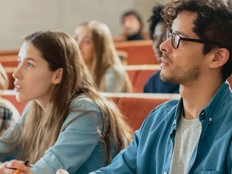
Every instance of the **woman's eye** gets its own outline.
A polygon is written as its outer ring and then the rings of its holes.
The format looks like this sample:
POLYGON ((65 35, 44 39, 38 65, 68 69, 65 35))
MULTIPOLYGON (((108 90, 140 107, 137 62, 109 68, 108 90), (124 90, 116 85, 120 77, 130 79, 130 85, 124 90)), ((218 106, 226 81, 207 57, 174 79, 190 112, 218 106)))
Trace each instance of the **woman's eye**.
POLYGON ((30 63, 28 63, 25 65, 29 68, 35 67, 34 66, 34 65, 30 63))
POLYGON ((90 43, 90 40, 84 40, 83 43, 88 44, 90 43))
POLYGON ((92 42, 93 41, 89 38, 85 38, 85 40, 84 38, 82 42, 86 44, 88 44, 92 42))

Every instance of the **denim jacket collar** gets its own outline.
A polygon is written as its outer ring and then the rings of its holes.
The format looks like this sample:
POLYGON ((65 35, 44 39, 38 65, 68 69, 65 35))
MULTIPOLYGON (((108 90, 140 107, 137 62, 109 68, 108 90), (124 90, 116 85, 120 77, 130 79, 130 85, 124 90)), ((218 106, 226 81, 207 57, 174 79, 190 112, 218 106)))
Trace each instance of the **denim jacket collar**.
POLYGON ((203 116, 205 112, 206 119, 210 121, 211 121, 215 120, 213 118, 215 115, 216 110, 220 110, 218 109, 221 108, 227 100, 226 99, 230 97, 231 97, 231 89, 228 87, 229 85, 227 81, 223 83, 222 84, 217 91, 209 103, 201 112, 200 118, 202 114, 203 116))
MULTIPOLYGON (((226 80, 219 88, 209 103, 200 113, 199 118, 200 120, 205 119, 206 119, 210 122, 213 121, 213 117, 216 110, 217 110, 227 101, 225 100, 227 97, 231 97, 231 89, 227 87, 230 86, 226 80)), ((172 131, 176 130, 177 126, 177 124, 182 114, 183 108, 183 99, 181 98, 178 104, 175 112, 175 116, 172 127, 173 127, 172 131)))

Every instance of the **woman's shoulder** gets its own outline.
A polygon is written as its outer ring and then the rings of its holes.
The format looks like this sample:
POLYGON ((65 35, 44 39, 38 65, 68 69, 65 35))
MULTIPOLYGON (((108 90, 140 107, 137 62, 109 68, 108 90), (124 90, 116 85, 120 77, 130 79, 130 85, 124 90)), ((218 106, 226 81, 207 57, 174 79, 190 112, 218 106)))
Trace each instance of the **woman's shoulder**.
POLYGON ((74 98, 70 104, 69 109, 70 107, 71 112, 73 109, 78 110, 87 110, 85 111, 94 110, 99 110, 97 105, 93 99, 84 94, 82 94, 74 98))
POLYGON ((83 124, 94 125, 95 125, 96 128, 96 122, 98 126, 101 127, 102 123, 101 124, 102 117, 101 112, 99 108, 95 102, 91 98, 86 96, 87 95, 80 95, 72 100, 69 107, 69 112, 67 117, 62 127, 62 130, 66 128, 67 126, 71 127, 73 126, 77 128, 74 129, 80 129, 76 126, 79 126, 83 124))
POLYGON ((71 101, 71 105, 81 105, 83 103, 94 103, 93 99, 89 97, 85 94, 82 94, 77 96, 71 101))

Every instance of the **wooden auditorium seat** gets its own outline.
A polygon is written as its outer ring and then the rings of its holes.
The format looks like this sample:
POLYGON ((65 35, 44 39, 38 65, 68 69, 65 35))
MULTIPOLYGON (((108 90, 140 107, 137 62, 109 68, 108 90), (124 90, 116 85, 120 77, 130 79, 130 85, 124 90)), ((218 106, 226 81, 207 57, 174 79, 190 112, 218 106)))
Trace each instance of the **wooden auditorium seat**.
POLYGON ((132 129, 135 130, 139 129, 142 123, 147 116, 154 108, 162 103, 171 99, 178 99, 180 98, 179 94, 149 94, 121 93, 101 93, 101 95, 108 98, 113 100, 120 109, 122 113, 125 117, 132 129))
POLYGON ((156 58, 152 49, 152 40, 142 40, 138 41, 132 41, 118 42, 114 43, 117 51, 125 51, 127 54, 128 55, 126 60, 128 65, 132 65, 151 64, 158 64, 156 58))
POLYGON ((18 63, 18 58, 17 60, 18 54, 18 50, 10 50, 8 51, 0 51, 0 60, 1 64, 5 67, 17 67, 18 63))
MULTIPOLYGON (((119 108, 133 130, 138 130, 144 120, 151 111, 158 105, 168 100, 173 99, 179 99, 179 94, 148 94, 122 93, 101 93, 101 95, 107 98, 112 100, 119 108)), ((12 90, 3 90, 5 91, 1 91, 2 98, 6 99, 9 101, 16 107, 20 114, 21 114, 26 105, 26 103, 20 103, 16 100, 15 96, 15 92, 12 90)))
MULTIPOLYGON (((123 32, 121 35, 115 36, 113 37, 113 41, 114 43, 121 42, 125 42, 126 41, 126 37, 127 36, 123 35, 123 32)), ((150 40, 150 32, 148 31, 142 31, 142 35, 145 41, 146 40, 150 40)))
POLYGON ((124 67, 128 75, 133 87, 133 92, 138 93, 143 93, 143 88, 145 84, 151 75, 156 72, 160 69, 160 66, 158 65, 128 65, 124 67))

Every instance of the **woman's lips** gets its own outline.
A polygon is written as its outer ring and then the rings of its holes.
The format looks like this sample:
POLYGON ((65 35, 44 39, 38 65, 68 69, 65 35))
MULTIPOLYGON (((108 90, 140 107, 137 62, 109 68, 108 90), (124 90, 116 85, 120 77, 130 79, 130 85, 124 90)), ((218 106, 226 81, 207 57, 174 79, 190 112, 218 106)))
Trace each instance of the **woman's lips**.
POLYGON ((19 84, 15 83, 14 84, 15 88, 14 86, 14 91, 19 92, 19 91, 21 88, 19 84))

